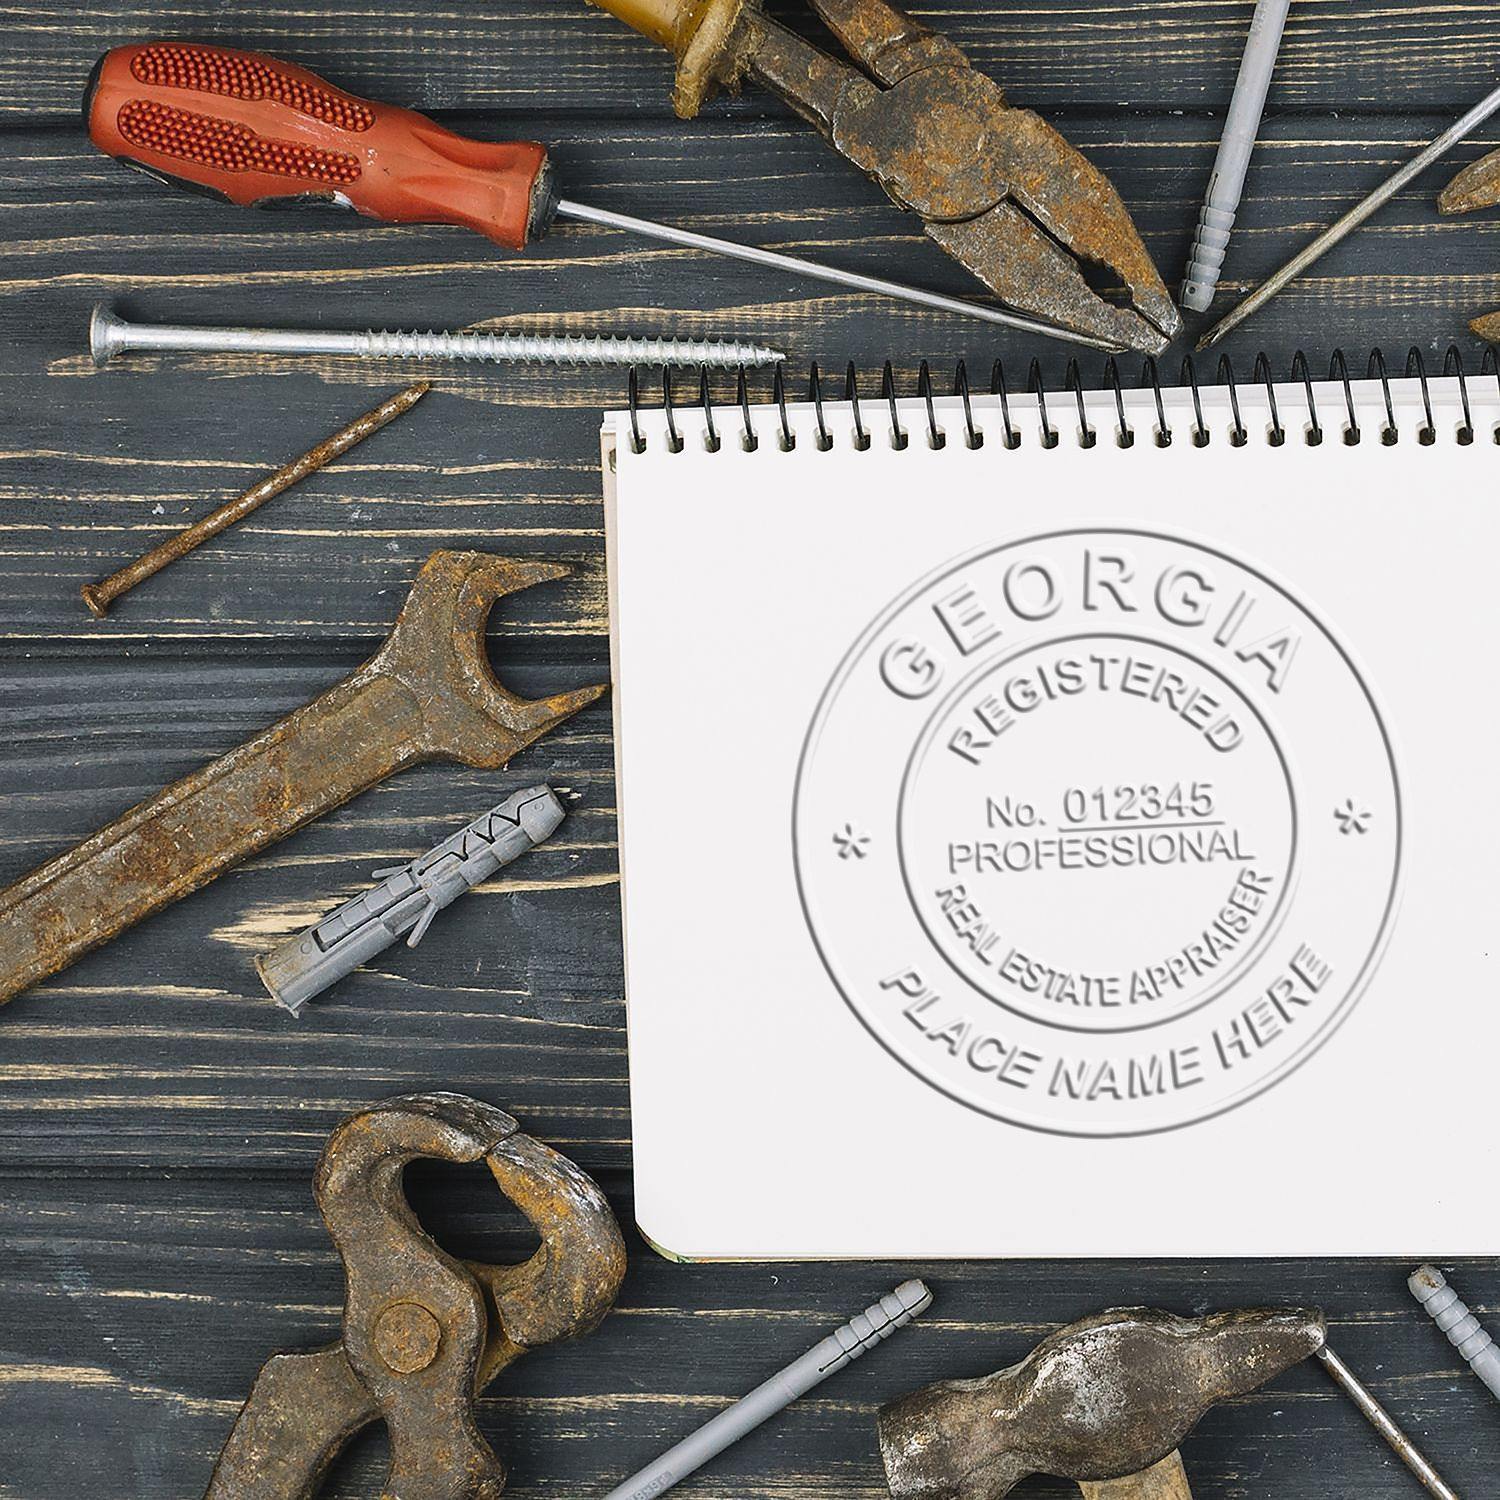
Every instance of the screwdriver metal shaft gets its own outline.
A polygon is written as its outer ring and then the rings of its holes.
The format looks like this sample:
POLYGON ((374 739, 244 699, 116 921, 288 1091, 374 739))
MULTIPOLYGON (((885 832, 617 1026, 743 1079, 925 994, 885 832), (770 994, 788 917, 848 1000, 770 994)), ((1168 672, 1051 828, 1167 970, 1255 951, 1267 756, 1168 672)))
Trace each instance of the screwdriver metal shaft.
POLYGON ((623 230, 690 249, 700 250, 958 315, 970 317, 1044 337, 1112 352, 1120 352, 1124 346, 1022 315, 892 281, 813 262, 782 253, 677 228, 665 224, 561 199, 554 205, 557 216, 623 230))
POLYGON ((1199 352, 1220 341, 1399 192, 1409 182, 1500 109, 1500 87, 1495 88, 1426 147, 1311 242, 1306 247, 1244 299, 1231 312, 1199 339, 1196 347, 1199 352))

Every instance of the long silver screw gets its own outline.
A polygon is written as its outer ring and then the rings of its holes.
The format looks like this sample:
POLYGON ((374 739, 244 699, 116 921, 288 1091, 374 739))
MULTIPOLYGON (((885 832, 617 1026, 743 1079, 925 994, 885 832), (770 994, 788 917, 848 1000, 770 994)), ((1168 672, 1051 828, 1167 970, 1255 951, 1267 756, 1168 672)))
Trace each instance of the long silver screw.
POLYGON ((93 362, 101 367, 118 355, 131 352, 225 353, 294 356, 351 356, 363 359, 396 359, 509 362, 599 366, 655 365, 693 367, 760 367, 781 363, 786 356, 776 349, 740 341, 672 338, 627 338, 608 336, 544 336, 459 332, 282 330, 262 328, 214 328, 128 322, 101 303, 90 316, 89 339, 93 362))
POLYGON ((1500 1347, 1449 1285, 1441 1272, 1431 1264, 1425 1264, 1410 1275, 1408 1285, 1411 1292, 1493 1395, 1500 1399, 1500 1347))
POLYGON ((1337 1354, 1326 1345, 1317 1352, 1317 1357, 1330 1374, 1428 1492, 1439 1500, 1460 1500, 1459 1496, 1441 1477, 1416 1446, 1374 1396, 1337 1354))

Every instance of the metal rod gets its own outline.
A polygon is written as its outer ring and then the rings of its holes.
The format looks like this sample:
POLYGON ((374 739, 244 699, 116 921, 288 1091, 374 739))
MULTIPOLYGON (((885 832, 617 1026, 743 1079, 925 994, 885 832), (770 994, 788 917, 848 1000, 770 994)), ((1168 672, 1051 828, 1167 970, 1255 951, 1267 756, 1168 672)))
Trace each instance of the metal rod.
POLYGON ((1390 177, 1312 241, 1303 250, 1243 300, 1228 315, 1198 340, 1199 352, 1218 342, 1373 214, 1422 171, 1500 109, 1500 87, 1496 88, 1390 177))
POLYGON ((338 331, 200 327, 129 323, 102 305, 95 308, 90 326, 90 346, 95 364, 102 366, 119 354, 130 352, 172 352, 298 356, 319 355, 454 361, 484 361, 603 366, 650 365, 726 368, 767 366, 782 362, 786 356, 779 350, 746 342, 676 338, 627 338, 608 336, 542 336, 454 331, 338 331))
POLYGON ((1120 352, 1124 346, 1022 315, 871 276, 810 262, 804 259, 562 199, 555 206, 559 216, 631 232, 684 247, 701 250, 942 311, 970 317, 1033 334, 1111 352, 1120 352))
POLYGON ((83 586, 80 592, 86 606, 96 618, 104 618, 111 604, 124 594, 312 474, 320 470, 411 409, 431 389, 430 382, 419 382, 398 393, 195 523, 184 528, 142 556, 101 581, 83 586))
POLYGON ((1316 1354, 1331 1375, 1429 1493, 1441 1500, 1460 1500, 1458 1494, 1444 1481, 1411 1440, 1337 1354, 1325 1345, 1316 1354))

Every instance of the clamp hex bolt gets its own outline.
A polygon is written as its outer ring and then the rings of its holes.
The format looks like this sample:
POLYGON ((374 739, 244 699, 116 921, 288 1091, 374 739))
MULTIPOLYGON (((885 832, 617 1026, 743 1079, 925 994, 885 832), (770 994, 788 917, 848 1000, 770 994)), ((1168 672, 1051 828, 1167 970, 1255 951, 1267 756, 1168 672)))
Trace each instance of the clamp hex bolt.
POLYGON ((1411 1292, 1493 1395, 1500 1399, 1500 1347, 1449 1285, 1441 1271, 1426 1263, 1410 1275, 1408 1285, 1411 1292))

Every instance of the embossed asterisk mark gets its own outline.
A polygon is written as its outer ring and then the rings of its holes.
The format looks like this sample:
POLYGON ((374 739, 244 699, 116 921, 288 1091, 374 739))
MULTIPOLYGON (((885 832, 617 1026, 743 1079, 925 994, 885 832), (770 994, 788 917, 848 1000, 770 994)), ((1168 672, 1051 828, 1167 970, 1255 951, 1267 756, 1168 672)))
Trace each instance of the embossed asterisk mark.
POLYGON ((834 833, 833 840, 841 860, 862 859, 866 857, 871 836, 856 830, 853 824, 846 822, 842 829, 834 833))
POLYGON ((1359 807, 1352 798, 1347 798, 1341 806, 1335 808, 1334 816, 1339 826, 1339 830, 1343 835, 1367 833, 1373 814, 1370 809, 1359 807))

